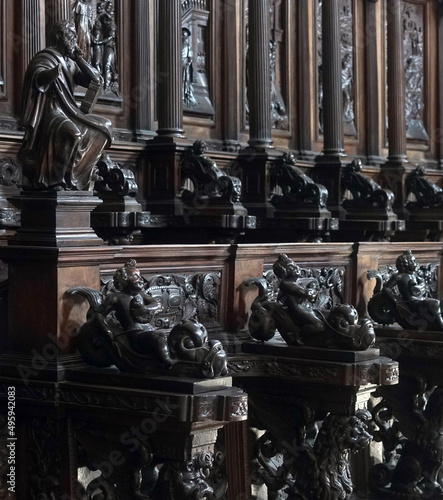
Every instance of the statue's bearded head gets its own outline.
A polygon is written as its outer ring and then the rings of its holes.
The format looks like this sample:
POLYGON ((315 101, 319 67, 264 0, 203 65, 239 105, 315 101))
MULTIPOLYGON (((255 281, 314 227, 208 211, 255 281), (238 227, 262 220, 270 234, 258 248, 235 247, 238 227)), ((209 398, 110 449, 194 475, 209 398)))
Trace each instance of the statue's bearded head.
POLYGON ((73 58, 76 53, 80 53, 81 49, 79 48, 77 39, 77 35, 74 23, 70 21, 63 20, 56 23, 53 29, 53 37, 55 45, 66 55, 73 58))

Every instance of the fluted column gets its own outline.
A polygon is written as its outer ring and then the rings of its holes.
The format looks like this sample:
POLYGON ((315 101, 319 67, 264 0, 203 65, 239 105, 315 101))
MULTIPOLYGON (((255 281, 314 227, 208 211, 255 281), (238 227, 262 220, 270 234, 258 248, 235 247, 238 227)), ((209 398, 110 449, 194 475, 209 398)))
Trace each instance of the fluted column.
POLYGON ((158 63, 159 70, 158 81, 158 135, 169 137, 183 137, 183 132, 182 76, 181 71, 182 66, 181 57, 182 48, 181 25, 181 0, 160 0, 159 5, 158 63))
MULTIPOLYGON (((59 21, 62 20, 72 19, 71 0, 47 0, 45 7, 46 27, 46 35, 47 43, 50 44, 50 39, 52 27, 59 21)), ((30 3, 33 3, 32 0, 30 0, 30 3)))
POLYGON ((135 34, 136 46, 135 50, 136 58, 136 83, 138 91, 135 96, 137 103, 135 110, 136 130, 140 131, 149 130, 151 125, 151 106, 149 78, 150 73, 149 71, 150 53, 149 49, 150 45, 150 32, 147 28, 150 24, 149 2, 145 0, 134 0, 135 18, 135 34))
POLYGON ((26 70, 33 56, 45 46, 45 31, 44 27, 43 10, 40 0, 24 0, 22 5, 23 11, 22 15, 23 23, 24 44, 23 57, 23 69, 26 70))
POLYGON ((329 156, 335 156, 343 153, 343 115, 341 70, 340 29, 340 18, 339 14, 340 4, 339 0, 323 0, 322 7, 322 48, 323 104, 324 120, 323 124, 324 130, 324 155, 329 156))
POLYGON ((249 143, 252 146, 268 146, 272 143, 271 134, 270 68, 269 43, 270 36, 269 27, 268 0, 249 0, 249 59, 248 70, 249 78, 248 89, 250 138, 249 143))
POLYGON ((387 68, 388 90, 388 132, 389 152, 388 161, 399 162, 403 161, 406 157, 406 126, 405 103, 405 78, 404 61, 403 38, 402 15, 402 0, 387 0, 387 68))

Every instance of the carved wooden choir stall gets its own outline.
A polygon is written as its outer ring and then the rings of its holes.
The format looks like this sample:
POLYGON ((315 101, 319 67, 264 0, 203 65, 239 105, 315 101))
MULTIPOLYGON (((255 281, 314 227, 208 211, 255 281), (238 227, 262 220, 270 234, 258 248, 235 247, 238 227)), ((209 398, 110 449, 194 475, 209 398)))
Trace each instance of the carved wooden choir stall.
POLYGON ((0 0, 0 495, 1 499, 161 500, 322 500, 443 498, 443 317, 442 312, 443 124, 443 3, 437 0, 15 0, 0 0))

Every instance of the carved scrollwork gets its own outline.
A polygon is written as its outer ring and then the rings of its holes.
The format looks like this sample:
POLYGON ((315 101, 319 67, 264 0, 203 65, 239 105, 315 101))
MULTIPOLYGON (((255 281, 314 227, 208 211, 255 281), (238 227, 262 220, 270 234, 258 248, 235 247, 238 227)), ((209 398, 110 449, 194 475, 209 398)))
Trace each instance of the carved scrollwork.
POLYGON ((16 186, 20 179, 20 171, 18 166, 16 162, 12 158, 8 157, 4 157, 0 159, 0 185, 8 186, 16 186))
POLYGON ((135 197, 138 191, 138 187, 135 178, 134 174, 130 169, 122 167, 119 163, 114 162, 108 155, 103 155, 101 159, 97 163, 97 174, 100 180, 96 180, 94 187, 100 193, 112 192, 120 196, 128 196, 135 197))

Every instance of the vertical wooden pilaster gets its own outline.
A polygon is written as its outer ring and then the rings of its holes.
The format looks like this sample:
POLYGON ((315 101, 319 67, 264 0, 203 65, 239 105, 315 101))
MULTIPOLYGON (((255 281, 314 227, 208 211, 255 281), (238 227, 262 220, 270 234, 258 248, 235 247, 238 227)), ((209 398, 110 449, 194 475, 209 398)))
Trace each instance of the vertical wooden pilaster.
POLYGON ((298 84, 299 88, 298 92, 299 96, 298 103, 298 116, 297 114, 300 157, 304 159, 312 159, 313 155, 312 149, 311 114, 311 105, 313 93, 312 90, 313 87, 310 76, 307 63, 311 57, 309 40, 310 40, 309 28, 310 24, 309 13, 309 2, 296 2, 298 24, 297 29, 297 50, 298 84))
POLYGON ((149 80, 150 70, 149 72, 150 60, 150 40, 148 27, 150 26, 150 16, 149 9, 150 3, 146 0, 135 0, 134 4, 135 14, 135 35, 136 45, 135 49, 136 61, 136 85, 139 90, 135 97, 138 101, 135 110, 136 131, 146 131, 151 129, 151 100, 149 80))
POLYGON ((387 5, 387 63, 388 91, 388 130, 389 152, 388 160, 391 162, 401 162, 406 159, 406 126, 405 103, 405 86, 404 63, 403 37, 402 20, 402 0, 388 0, 387 5))
MULTIPOLYGON (((51 32, 52 28, 58 21, 63 20, 67 20, 72 18, 71 4, 71 0, 47 0, 45 7, 46 27, 46 38, 48 45, 50 42, 51 32)), ((33 3, 32 0, 29 0, 29 3, 33 3)))
POLYGON ((30 61, 36 53, 43 49, 45 42, 45 31, 43 13, 41 2, 38 0, 23 0, 22 8, 23 32, 24 47, 23 54, 23 73, 25 73, 30 61))
POLYGON ((369 164, 375 164, 380 163, 380 142, 379 119, 378 64, 377 24, 376 11, 376 5, 379 0, 365 0, 365 13, 364 11, 366 31, 365 32, 365 58, 366 80, 366 135, 367 141, 366 145, 369 164))
POLYGON ((269 45, 270 36, 269 27, 268 0, 249 0, 249 64, 248 69, 249 75, 248 96, 250 111, 249 119, 250 131, 249 145, 253 146, 266 147, 272 144, 271 133, 271 113, 270 90, 270 68, 269 45))
POLYGON ((324 141, 323 154, 316 156, 316 164, 312 173, 314 180, 324 185, 328 190, 328 208, 331 212, 333 217, 343 218, 343 210, 341 206, 341 173, 344 156, 343 112, 341 51, 340 26, 340 0, 323 0, 322 5, 322 67, 323 89, 323 133, 324 141))
POLYGON ((157 135, 165 137, 183 137, 183 122, 182 79, 181 70, 182 66, 181 57, 182 47, 181 24, 181 0, 162 0, 159 2, 158 64, 158 125, 157 135))
POLYGON ((438 71, 438 122, 439 132, 437 135, 437 139, 439 142, 439 164, 440 168, 443 168, 443 1, 439 0, 438 23, 438 71))

